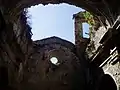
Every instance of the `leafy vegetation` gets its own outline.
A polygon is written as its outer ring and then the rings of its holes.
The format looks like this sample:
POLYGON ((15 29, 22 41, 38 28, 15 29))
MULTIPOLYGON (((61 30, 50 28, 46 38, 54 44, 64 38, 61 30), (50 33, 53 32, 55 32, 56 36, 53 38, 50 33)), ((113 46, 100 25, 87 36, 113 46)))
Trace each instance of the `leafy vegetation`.
POLYGON ((87 22, 90 26, 93 26, 95 23, 93 16, 90 12, 85 11, 84 13, 83 11, 83 15, 87 22))
POLYGON ((90 12, 86 11, 82 13, 84 18, 85 18, 86 21, 89 25, 89 33, 90 39, 92 37, 93 33, 93 27, 95 24, 94 18, 92 14, 90 12))
POLYGON ((86 11, 82 13, 85 20, 89 25, 89 32, 90 42, 86 50, 90 57, 94 54, 95 46, 94 45, 94 41, 92 40, 94 36, 93 27, 95 25, 94 16, 89 12, 86 11))

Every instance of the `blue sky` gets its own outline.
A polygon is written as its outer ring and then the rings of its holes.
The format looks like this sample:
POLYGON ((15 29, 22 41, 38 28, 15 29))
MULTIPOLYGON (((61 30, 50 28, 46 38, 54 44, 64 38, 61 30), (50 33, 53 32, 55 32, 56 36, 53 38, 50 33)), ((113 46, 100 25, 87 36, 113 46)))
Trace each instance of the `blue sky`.
POLYGON ((27 10, 29 11, 28 15, 30 15, 30 17, 29 22, 31 23, 33 35, 32 38, 34 40, 38 40, 49 37, 54 36, 55 36, 65 39, 74 43, 75 39, 74 41, 74 20, 71 18, 73 18, 73 14, 80 12, 82 10, 83 12, 83 9, 70 5, 66 4, 62 3, 64 4, 59 4, 53 5, 51 4, 44 6, 40 4, 40 5, 33 6, 27 10))

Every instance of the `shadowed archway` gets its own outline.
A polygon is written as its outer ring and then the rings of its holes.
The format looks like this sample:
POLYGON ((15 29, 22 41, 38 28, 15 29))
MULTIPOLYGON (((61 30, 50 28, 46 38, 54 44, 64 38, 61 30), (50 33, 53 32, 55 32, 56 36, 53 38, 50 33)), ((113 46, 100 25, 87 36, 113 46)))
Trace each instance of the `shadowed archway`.
POLYGON ((118 9, 116 9, 120 7, 118 3, 120 1, 118 0, 109 0, 111 1, 105 0, 11 0, 13 1, 6 0, 2 0, 0 3, 2 6, 6 6, 9 10, 12 10, 12 12, 16 12, 14 13, 19 14, 24 8, 28 8, 28 7, 40 4, 46 5, 49 4, 55 4, 66 3, 72 5, 76 5, 74 6, 80 7, 84 9, 89 11, 98 16, 103 16, 103 18, 106 18, 109 22, 112 25, 115 20, 117 17, 119 13, 118 14, 119 10, 118 9))
MULTIPOLYGON (((119 0, 81 0, 77 1, 79 0, 0 0, 1 11, 3 15, 6 19, 5 20, 7 23, 6 27, 8 27, 1 33, 3 33, 1 36, 1 40, 4 41, 0 46, 0 48, 4 49, 4 51, 0 51, 0 52, 4 54, 1 55, 5 61, 7 56, 7 61, 11 61, 8 67, 10 73, 10 75, 12 71, 16 73, 13 74, 19 73, 19 77, 16 76, 15 78, 13 75, 13 79, 10 79, 10 83, 12 82, 11 86, 12 85, 16 86, 16 80, 20 81, 18 83, 19 86, 19 83, 23 82, 23 75, 24 77, 23 73, 26 69, 27 73, 30 69, 32 74, 34 69, 35 68, 28 69, 30 68, 26 68, 25 70, 21 69, 27 65, 26 63, 28 60, 29 55, 28 51, 29 49, 28 45, 30 45, 31 44, 29 36, 30 36, 28 32, 29 28, 27 24, 26 26, 26 22, 25 19, 27 18, 23 13, 21 16, 21 13, 24 9, 25 8, 39 4, 41 4, 45 5, 50 3, 53 4, 66 3, 80 7, 89 11, 93 13, 98 16, 103 16, 103 18, 107 19, 111 25, 112 25, 116 17, 118 16, 120 9, 118 4, 119 0), (19 33, 22 34, 20 38, 17 36, 20 36, 19 33), (7 54, 3 52, 6 51, 7 53, 7 54), (23 65, 20 64, 23 62, 23 65), (16 71, 16 67, 18 68, 16 71), (12 43, 12 44, 10 43, 11 41, 12 43), (9 67, 12 66, 14 67, 9 67), (21 71, 20 73, 18 72, 21 71), (24 30, 24 34, 23 32, 24 30), (14 34, 15 32, 15 36, 14 34), (24 44, 24 48, 23 46, 24 44), (4 56, 6 55, 6 57, 4 56), (11 58, 12 56, 12 60, 11 58), (9 21, 11 22, 8 22, 9 21), (16 28, 13 28, 14 27, 16 28)), ((99 90, 118 90, 114 81, 109 75, 104 75, 100 83, 100 86, 99 90)), ((74 64, 70 62, 71 66, 74 64)), ((25 79, 24 81, 27 81, 26 78, 25 79)), ((32 58, 29 59, 33 60, 32 58)), ((35 47, 35 46, 36 45, 32 46, 35 47)), ((33 80, 35 79, 33 78, 32 78, 33 80)), ((31 48, 30 50, 32 51, 31 48)), ((80 80, 83 81, 85 80, 80 80)), ((43 58, 42 56, 41 58, 43 58)), ((35 64, 34 66, 36 66, 35 64)), ((38 80, 37 78, 36 80, 38 80)), ((38 53, 39 55, 39 52, 38 53)), ((72 55, 71 56, 72 58, 72 55)), ((83 73, 82 74, 83 76, 83 73)), ((26 76, 27 77, 27 74, 26 76)), ((45 87, 46 89, 46 86, 45 87)))

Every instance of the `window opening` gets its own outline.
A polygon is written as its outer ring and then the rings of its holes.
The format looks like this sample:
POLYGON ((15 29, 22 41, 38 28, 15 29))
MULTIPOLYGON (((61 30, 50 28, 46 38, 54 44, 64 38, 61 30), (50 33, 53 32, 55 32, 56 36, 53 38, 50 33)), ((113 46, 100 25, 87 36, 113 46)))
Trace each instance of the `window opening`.
POLYGON ((90 34, 89 28, 89 24, 87 23, 82 23, 83 29, 83 37, 85 38, 89 38, 89 32, 90 34))

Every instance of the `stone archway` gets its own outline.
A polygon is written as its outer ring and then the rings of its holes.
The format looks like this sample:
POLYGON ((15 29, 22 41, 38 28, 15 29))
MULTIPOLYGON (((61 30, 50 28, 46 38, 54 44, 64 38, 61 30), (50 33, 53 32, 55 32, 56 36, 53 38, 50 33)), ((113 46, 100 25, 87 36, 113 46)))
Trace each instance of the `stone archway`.
MULTIPOLYGON (((0 39, 5 42, 4 43, 0 43, 0 48, 5 49, 2 51, 0 51, 2 53, 4 54, 1 55, 4 59, 5 62, 6 58, 7 58, 8 63, 9 61, 10 63, 8 67, 10 73, 7 75, 10 76, 12 71, 15 72, 14 74, 18 73, 19 74, 21 75, 20 80, 22 76, 22 72, 19 73, 20 69, 20 63, 18 62, 24 62, 26 67, 26 61, 27 63, 29 52, 28 54, 29 47, 27 46, 31 44, 28 31, 30 27, 27 25, 26 24, 26 17, 22 12, 24 9, 25 8, 39 4, 43 4, 45 5, 50 3, 53 4, 66 3, 80 7, 81 7, 95 14, 95 15, 102 16, 109 21, 109 23, 113 24, 114 21, 119 14, 120 8, 119 4, 119 0, 0 0, 0 8, 3 18, 6 22, 5 30, 1 30, 2 32, 1 38, 0 39), (5 52, 5 56, 4 53, 6 50, 7 54, 5 52), (18 69, 16 70, 16 66, 18 69), (20 36, 21 34, 21 37, 17 37, 20 36), (11 41, 12 43, 12 44, 10 43, 11 41), (15 32, 15 36, 14 34, 15 32), (9 21, 11 22, 8 22, 9 21)), ((99 90, 111 89, 116 90, 116 85, 114 81, 109 75, 104 75, 101 81, 99 90), (108 85, 105 85, 106 83, 108 85), (111 88, 109 87, 110 85, 111 87, 111 88), (105 89, 104 87, 105 86, 105 89)), ((18 77, 16 76, 13 76, 9 77, 9 83, 12 85, 16 86, 16 81, 18 77), (11 77, 14 77, 12 80, 11 77)), ((29 70, 29 68, 26 68, 26 70, 29 70)), ((33 68, 30 70, 33 71, 33 68)))
POLYGON ((117 90, 117 86, 114 80, 109 74, 106 74, 102 76, 99 86, 99 89, 97 90, 117 90))
POLYGON ((109 21, 110 24, 114 24, 113 23, 117 17, 119 10, 116 8, 119 8, 118 2, 120 1, 118 0, 110 0, 112 1, 104 0, 11 0, 13 1, 5 0, 1 0, 0 2, 0 6, 1 5, 6 8, 8 8, 8 10, 12 10, 11 12, 13 13, 14 12, 15 14, 19 14, 24 8, 29 8, 27 7, 33 6, 39 4, 47 5, 48 4, 55 4, 66 3, 72 5, 76 5, 74 6, 80 7, 88 11, 89 11, 98 16, 102 16, 109 21))

